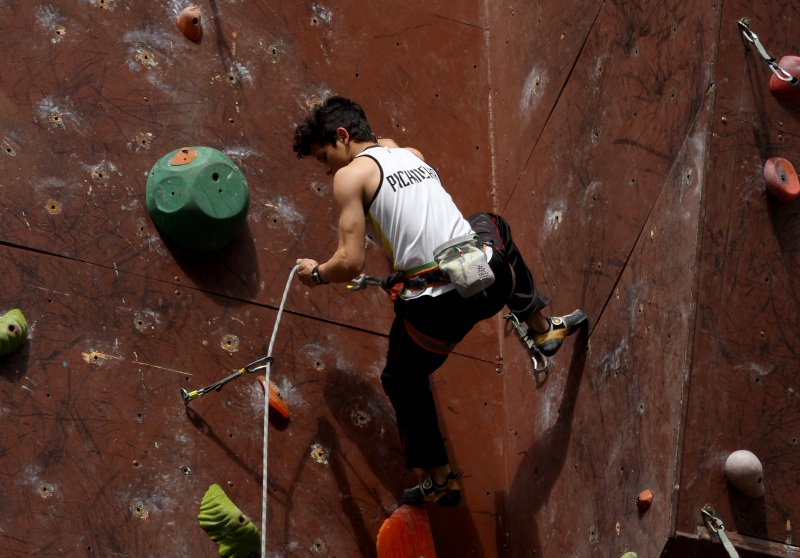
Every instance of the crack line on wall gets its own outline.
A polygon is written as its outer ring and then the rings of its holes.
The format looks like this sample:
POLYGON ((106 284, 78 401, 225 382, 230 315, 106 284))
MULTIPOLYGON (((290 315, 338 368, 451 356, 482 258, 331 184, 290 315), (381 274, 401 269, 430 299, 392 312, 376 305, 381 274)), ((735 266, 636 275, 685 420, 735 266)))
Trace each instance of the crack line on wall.
POLYGON ((573 74, 578 62, 581 58, 589 38, 591 35, 605 4, 605 0, 601 4, 578 52, 574 59, 571 67, 554 102, 552 103, 551 108, 540 131, 535 140, 523 167, 507 198, 503 211, 507 208, 513 197, 519 183, 532 158, 537 146, 553 115, 561 97, 569 82, 573 74))

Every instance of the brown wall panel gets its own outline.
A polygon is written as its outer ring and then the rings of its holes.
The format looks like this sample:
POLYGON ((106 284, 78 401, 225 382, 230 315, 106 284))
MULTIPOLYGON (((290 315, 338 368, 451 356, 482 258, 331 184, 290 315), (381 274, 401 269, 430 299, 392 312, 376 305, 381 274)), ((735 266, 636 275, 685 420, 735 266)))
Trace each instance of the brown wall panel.
MULTIPOLYGON (((490 208, 488 122, 465 116, 485 105, 485 32, 456 4, 453 9, 462 19, 385 2, 362 11, 357 4, 332 6, 292 4, 278 6, 229 2, 200 3, 204 33, 199 43, 186 40, 173 22, 178 9, 168 3, 102 8, 87 4, 4 6, 4 20, 16 23, 4 29, 3 44, 13 54, 13 64, 2 82, 3 119, 0 137, 14 154, 4 158, 2 201, 6 216, 1 230, 5 241, 167 281, 189 284, 228 296, 274 305, 280 300, 280 285, 297 257, 326 258, 335 248, 337 219, 330 196, 330 183, 314 162, 297 162, 291 150, 292 132, 311 104, 336 91, 362 101, 377 133, 424 150, 466 212, 490 208), (250 183, 251 203, 247 226, 232 245, 211 257, 188 254, 161 237, 147 215, 144 196, 147 173, 162 155, 184 145, 206 145, 223 151, 241 168, 250 183)), ((320 305, 296 296, 291 303, 297 310, 369 329, 388 331, 388 314, 367 311, 373 301, 330 290, 320 305)), ((371 246, 368 273, 381 274, 387 271, 380 248, 371 246)))
MULTIPOLYGON (((25 310, 31 337, 21 351, 3 360, 1 409, 4 420, 0 459, 6 475, 0 487, 5 503, 4 546, 10 554, 96 555, 176 556, 214 554, 214 545, 196 522, 200 498, 211 483, 219 483, 238 506, 260 526, 263 392, 254 376, 246 376, 185 406, 178 390, 204 387, 265 353, 277 312, 252 305, 234 305, 227 299, 95 266, 17 249, 3 248, 1 258, 9 286, 3 295, 25 310)), ((278 332, 272 377, 286 398, 292 415, 288 423, 273 422, 269 443, 269 548, 277 555, 304 555, 318 543, 332 556, 372 556, 379 525, 397 506, 399 492, 417 478, 402 471, 393 413, 378 383, 386 346, 384 338, 284 313, 278 332)), ((469 471, 463 483, 465 506, 446 514, 432 513, 436 541, 443 557, 491 554, 500 520, 494 502, 505 483, 502 467, 485 467, 505 459, 497 433, 503 413, 499 375, 493 365, 455 356, 433 377, 443 426, 454 465, 469 471), (459 539, 451 540, 458 524, 459 539)))
POLYGON ((574 9, 551 5, 539 11, 521 11, 522 26, 506 11, 500 23, 508 26, 508 35, 526 28, 542 29, 515 44, 503 45, 499 34, 491 36, 499 53, 514 47, 528 62, 510 69, 498 59, 492 88, 502 100, 495 105, 496 123, 518 119, 522 126, 497 125, 497 205, 509 220, 543 290, 554 299, 550 313, 561 314, 581 306, 590 316, 591 341, 582 365, 580 341, 571 341, 553 361, 546 381, 530 373, 530 362, 513 339, 505 339, 504 364, 522 371, 507 378, 512 553, 519 556, 618 555, 632 549, 647 557, 661 551, 669 524, 674 522, 672 502, 680 455, 666 450, 679 442, 693 318, 694 262, 706 153, 709 65, 716 11, 687 2, 583 5, 574 9), (647 514, 638 514, 635 503, 640 491, 650 488, 657 501, 647 514), (520 108, 509 101, 533 83, 528 114, 520 118, 520 108), (545 10, 584 14, 575 20, 554 22, 545 10), (532 66, 535 75, 529 84, 525 72, 532 66))
POLYGON ((697 10, 691 3, 677 2, 672 5, 652 3, 652 9, 639 11, 631 5, 606 4, 599 14, 546 126, 513 191, 498 195, 500 208, 515 224, 545 290, 550 293, 560 312, 569 312, 574 305, 583 304, 595 318, 605 304, 672 166, 693 120, 703 113, 710 74, 705 56, 711 49, 714 14, 713 9, 697 10), (638 29, 642 36, 629 36, 628 29, 638 29), (681 24, 663 24, 674 19, 681 24), (666 16, 669 10, 680 14, 666 16))
POLYGON ((797 108, 776 101, 768 91, 769 71, 753 49, 741 37, 736 21, 749 16, 754 30, 772 53, 797 52, 797 39, 781 31, 787 21, 796 20, 796 7, 771 3, 741 3, 726 5, 721 25, 717 103, 714 122, 715 150, 711 159, 701 256, 697 329, 688 410, 678 529, 687 531, 698 522, 699 510, 710 502, 730 530, 768 541, 791 544, 794 538, 791 518, 797 513, 798 491, 795 472, 800 455, 798 449, 797 352, 797 267, 798 237, 796 204, 783 205, 766 193, 762 170, 767 158, 777 156, 795 160, 799 144, 795 133, 797 108), (723 466, 730 452, 744 448, 756 453, 764 467, 765 496, 756 500, 745 497, 726 482, 723 466))
POLYGON ((540 2, 527 5, 503 2, 490 4, 490 41, 492 89, 492 122, 495 140, 495 176, 499 208, 505 212, 510 196, 516 187, 527 188, 525 170, 546 126, 584 43, 603 4, 592 0, 578 0, 571 2, 540 2), (565 17, 565 14, 580 14, 580 17, 565 17))
MULTIPOLYGON (((515 473, 511 491, 512 541, 512 549, 531 548, 548 557, 577 552, 581 555, 620 555, 632 549, 644 556, 656 556, 665 542, 665 526, 672 522, 674 487, 680 456, 672 450, 679 441, 693 325, 694 261, 701 201, 705 140, 709 116, 698 121, 687 138, 638 241, 597 326, 593 329, 588 348, 581 338, 552 361, 550 376, 521 416, 534 412, 537 417, 532 432, 514 436, 508 448, 509 466, 515 473), (636 497, 647 488, 654 494, 654 504, 646 514, 637 512, 636 497), (549 522, 568 517, 557 534, 548 530, 549 522), (518 448, 528 435, 535 441, 522 453, 518 448), (529 527, 532 518, 538 529, 529 527), (538 504, 530 506, 532 496, 538 504)), ((523 419, 512 416, 509 425, 523 423, 523 419)))

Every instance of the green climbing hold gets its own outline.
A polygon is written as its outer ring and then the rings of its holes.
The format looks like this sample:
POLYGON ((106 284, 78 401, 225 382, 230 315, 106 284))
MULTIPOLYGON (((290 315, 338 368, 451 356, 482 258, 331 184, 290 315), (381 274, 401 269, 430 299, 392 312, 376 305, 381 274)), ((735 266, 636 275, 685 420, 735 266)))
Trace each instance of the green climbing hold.
POLYGON ((219 485, 214 484, 209 487, 202 500, 198 517, 200 525, 219 546, 219 555, 224 558, 247 558, 250 554, 259 552, 260 546, 260 541, 258 529, 239 509, 227 496, 219 485))
POLYGON ((165 235, 184 247, 194 251, 207 252, 221 249, 235 237, 245 222, 249 205, 249 192, 246 179, 239 169, 220 151, 207 147, 184 147, 168 153, 156 162, 149 175, 146 186, 146 200, 147 210, 156 227, 165 235))
POLYGON ((22 346, 27 340, 27 333, 28 327, 25 317, 19 309, 14 309, 0 317, 0 358, 14 352, 22 346))
POLYGON ((620 557, 622 558, 637 558, 637 553, 633 552, 627 552, 620 557))

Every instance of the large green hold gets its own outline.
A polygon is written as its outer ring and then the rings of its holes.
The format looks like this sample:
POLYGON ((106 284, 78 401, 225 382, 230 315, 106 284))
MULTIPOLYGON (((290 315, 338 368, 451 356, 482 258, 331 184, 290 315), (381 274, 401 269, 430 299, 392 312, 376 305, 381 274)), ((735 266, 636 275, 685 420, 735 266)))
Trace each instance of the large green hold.
POLYGON ((219 485, 213 484, 209 488, 202 499, 198 518, 200 525, 219 546, 219 555, 224 558, 246 558, 260 550, 260 539, 257 527, 239 509, 227 496, 219 485))
POLYGON ((19 309, 13 309, 0 318, 0 357, 13 353, 27 341, 27 335, 28 327, 25 317, 19 309))
POLYGON ((207 147, 184 147, 171 152, 159 159, 150 172, 146 186, 146 201, 148 213, 160 232, 189 250, 207 252, 221 249, 234 238, 245 222, 249 205, 249 192, 246 179, 239 169, 220 151, 207 147))

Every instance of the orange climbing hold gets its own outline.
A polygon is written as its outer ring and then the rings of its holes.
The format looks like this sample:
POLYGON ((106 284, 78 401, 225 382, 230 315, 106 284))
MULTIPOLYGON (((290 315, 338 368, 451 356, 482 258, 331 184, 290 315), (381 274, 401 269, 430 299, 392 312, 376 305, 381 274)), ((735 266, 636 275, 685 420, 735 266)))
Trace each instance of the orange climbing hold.
POLYGON ((198 151, 192 148, 188 147, 183 147, 174 155, 170 161, 170 166, 180 166, 188 164, 196 159, 198 155, 198 151))
MULTIPOLYGON (((270 381, 269 402, 270 407, 276 410, 283 418, 287 419, 290 417, 288 406, 279 389, 272 381, 270 381)), ((266 377, 262 375, 257 377, 266 392, 266 377)))
POLYGON ((800 181, 794 168, 790 162, 785 159, 775 157, 768 160, 765 165, 764 170, 764 177, 768 191, 776 198, 784 203, 789 203, 795 200, 800 194, 800 181))
POLYGON ((771 93, 777 98, 783 101, 797 105, 800 105, 800 83, 798 80, 800 77, 800 57, 796 56, 783 56, 778 63, 778 64, 783 71, 795 78, 794 83, 780 79, 778 76, 773 74, 770 79, 769 86, 771 93))
POLYGON ((647 511, 650 507, 652 503, 653 497, 652 492, 648 489, 641 492, 637 499, 637 507, 639 512, 643 513, 647 511))
POLYGON ((413 506, 403 505, 385 520, 379 531, 377 539, 377 558, 435 558, 436 554, 429 520, 427 514, 422 508, 413 506))
POLYGON ((200 39, 202 32, 201 14, 197 7, 192 6, 186 8, 181 11, 176 21, 178 27, 183 34, 192 41, 196 41, 200 39))

